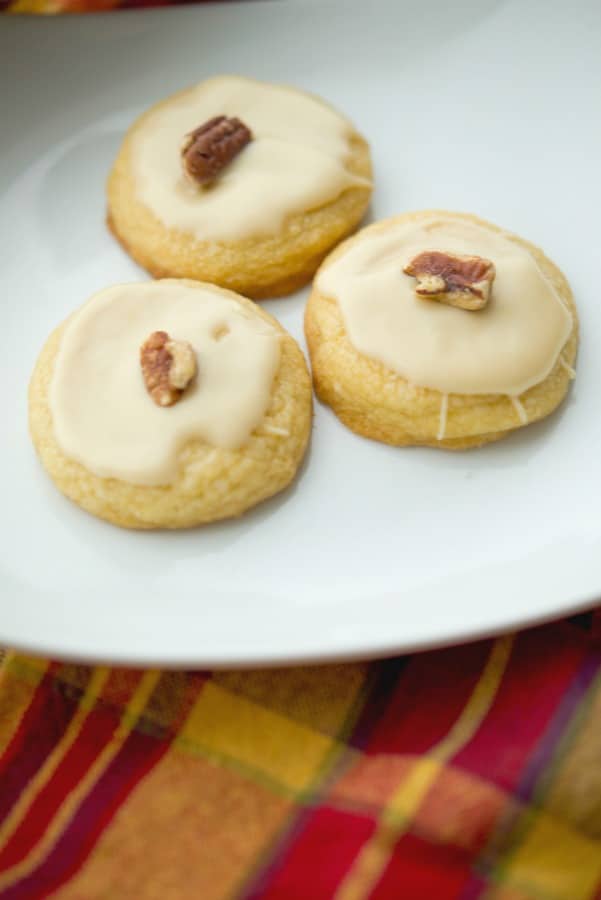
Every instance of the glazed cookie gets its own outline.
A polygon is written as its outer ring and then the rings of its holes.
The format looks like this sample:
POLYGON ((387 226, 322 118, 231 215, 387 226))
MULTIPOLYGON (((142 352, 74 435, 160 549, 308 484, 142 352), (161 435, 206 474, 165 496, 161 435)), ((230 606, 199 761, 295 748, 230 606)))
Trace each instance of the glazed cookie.
POLYGON ((368 204, 371 191, 371 165, 368 145, 348 120, 318 98, 295 89, 232 76, 215 77, 162 101, 140 117, 128 131, 108 180, 108 225, 130 255, 155 277, 174 276, 209 281, 258 299, 295 291, 309 280, 327 252, 359 223, 368 204))
POLYGON ((394 445, 426 445, 456 449, 480 446, 550 414, 564 398, 573 373, 578 341, 577 315, 570 287, 561 272, 537 247, 475 216, 441 211, 425 211, 406 214, 369 226, 337 248, 320 266, 306 311, 305 326, 316 392, 322 401, 331 406, 343 423, 361 435, 394 445))
POLYGON ((305 452, 311 425, 312 390, 306 364, 298 345, 277 321, 247 299, 216 286, 185 280, 168 279, 149 283, 118 285, 97 293, 50 336, 39 357, 29 387, 29 415, 31 436, 42 463, 60 490, 87 511, 118 525, 131 528, 182 528, 238 515, 286 487, 292 481, 305 452))

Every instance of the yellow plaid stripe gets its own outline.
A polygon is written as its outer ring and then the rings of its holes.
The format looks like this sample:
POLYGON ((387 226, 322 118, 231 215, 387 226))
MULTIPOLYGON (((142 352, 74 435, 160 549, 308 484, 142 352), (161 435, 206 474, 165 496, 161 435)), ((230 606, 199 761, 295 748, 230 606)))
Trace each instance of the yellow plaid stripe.
POLYGON ((336 894, 336 900, 361 900, 369 895, 381 875, 402 832, 410 823, 426 795, 436 781, 443 763, 456 753, 470 739, 482 722, 494 699, 510 657, 513 640, 513 636, 506 636, 495 641, 484 670, 462 712, 450 731, 428 754, 416 761, 411 771, 393 795, 383 813, 373 836, 362 849, 336 894))

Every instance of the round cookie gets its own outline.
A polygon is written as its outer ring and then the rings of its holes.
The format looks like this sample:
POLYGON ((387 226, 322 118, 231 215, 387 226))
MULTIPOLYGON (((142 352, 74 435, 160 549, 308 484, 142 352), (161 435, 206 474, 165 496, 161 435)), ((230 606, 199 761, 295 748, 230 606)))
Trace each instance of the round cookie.
POLYGON ((99 292, 52 333, 37 360, 29 388, 30 435, 43 465, 61 492, 87 511, 120 526, 140 529, 183 528, 235 516, 285 488, 293 480, 305 452, 311 428, 312 390, 304 356, 293 338, 270 316, 247 299, 213 285, 170 279, 143 284, 119 285, 99 292), (164 393, 165 377, 171 379, 178 356, 173 347, 182 347, 196 359, 197 373, 187 372, 188 385, 164 393), (158 333, 177 342, 159 350, 152 343, 158 333))
POLYGON ((568 282, 559 269, 536 246, 475 216, 436 210, 408 213, 369 226, 336 248, 323 263, 316 276, 305 314, 305 327, 316 393, 350 429, 361 435, 396 446, 423 445, 454 449, 476 447, 501 438, 518 428, 548 416, 561 402, 573 377, 578 340, 577 312, 568 282), (487 307, 479 310, 454 307, 417 294, 418 279, 404 273, 413 254, 430 250, 469 254, 492 261, 494 277, 487 307), (513 291, 517 279, 524 293, 513 291))
POLYGON ((368 145, 352 124, 320 99, 295 89, 232 76, 218 76, 154 105, 129 128, 108 179, 108 226, 129 254, 154 277, 185 277, 211 282, 257 299, 290 293, 308 282, 328 251, 359 224, 370 199, 372 170, 368 145), (201 162, 210 174, 197 172, 194 162, 201 162), (232 151, 233 155, 215 175, 215 170, 232 151), (243 128, 249 128, 251 140, 245 143, 243 128), (204 184, 195 179, 206 176, 214 179, 204 184), (204 125, 208 126, 200 136, 192 135, 204 125), (229 122, 214 122, 224 116, 229 122))

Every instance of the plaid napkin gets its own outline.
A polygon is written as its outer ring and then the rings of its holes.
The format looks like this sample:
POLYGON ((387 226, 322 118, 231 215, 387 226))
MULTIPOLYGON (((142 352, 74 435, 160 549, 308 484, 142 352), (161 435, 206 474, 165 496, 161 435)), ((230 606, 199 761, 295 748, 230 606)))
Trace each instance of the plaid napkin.
POLYGON ((244 672, 187 673, 84 667, 8 654, 0 670, 0 900, 54 896, 63 900, 228 900, 247 897, 268 900, 476 900, 582 900, 601 897, 601 644, 589 616, 469 645, 373 663, 244 672))

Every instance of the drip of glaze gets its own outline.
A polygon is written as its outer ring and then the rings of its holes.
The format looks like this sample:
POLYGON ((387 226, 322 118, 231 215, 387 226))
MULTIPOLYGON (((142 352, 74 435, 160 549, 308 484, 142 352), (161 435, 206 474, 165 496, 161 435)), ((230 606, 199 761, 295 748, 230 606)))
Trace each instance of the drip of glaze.
POLYGON ((510 399, 515 410, 519 418, 522 425, 528 424, 528 417, 525 409, 523 405, 517 396, 511 396, 510 399))
POLYGON ((441 401, 439 423, 439 427, 436 440, 441 441, 444 439, 446 431, 448 410, 448 394, 442 394, 441 401))
POLYGON ((565 360, 563 356, 560 356, 560 362, 563 367, 568 373, 571 380, 575 379, 576 375, 575 369, 565 360))
POLYGON ((267 434, 281 436, 289 436, 290 432, 284 428, 266 423, 262 426, 262 431, 267 434))

